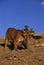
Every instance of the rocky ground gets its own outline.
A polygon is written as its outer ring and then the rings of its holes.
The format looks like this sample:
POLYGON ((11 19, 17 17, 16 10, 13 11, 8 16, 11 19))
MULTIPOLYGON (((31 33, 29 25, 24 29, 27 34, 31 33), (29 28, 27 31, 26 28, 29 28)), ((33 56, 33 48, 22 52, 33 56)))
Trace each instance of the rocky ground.
POLYGON ((18 51, 16 51, 12 49, 11 50, 8 46, 7 49, 5 49, 4 44, 5 43, 0 43, 0 65, 44 65, 44 39, 40 39, 42 40, 33 40, 31 44, 30 44, 28 49, 18 49, 18 51))

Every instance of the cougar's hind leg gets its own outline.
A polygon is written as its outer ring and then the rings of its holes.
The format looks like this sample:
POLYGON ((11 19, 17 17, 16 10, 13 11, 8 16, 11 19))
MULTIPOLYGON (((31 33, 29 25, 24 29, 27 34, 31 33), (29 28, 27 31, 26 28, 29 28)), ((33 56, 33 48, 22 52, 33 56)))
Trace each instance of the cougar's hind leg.
POLYGON ((9 41, 6 37, 5 42, 5 48, 6 50, 8 43, 9 45, 9 41))

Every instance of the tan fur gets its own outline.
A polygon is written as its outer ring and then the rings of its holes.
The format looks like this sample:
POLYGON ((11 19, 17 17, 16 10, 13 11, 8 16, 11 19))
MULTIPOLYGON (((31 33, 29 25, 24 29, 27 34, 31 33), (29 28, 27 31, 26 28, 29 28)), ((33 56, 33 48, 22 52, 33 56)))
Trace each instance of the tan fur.
POLYGON ((14 44, 15 49, 17 49, 17 45, 19 45, 19 42, 24 40, 23 36, 22 35, 22 31, 21 30, 17 30, 14 28, 8 28, 6 32, 5 42, 5 46, 6 48, 8 43, 9 45, 9 42, 13 42, 14 44))

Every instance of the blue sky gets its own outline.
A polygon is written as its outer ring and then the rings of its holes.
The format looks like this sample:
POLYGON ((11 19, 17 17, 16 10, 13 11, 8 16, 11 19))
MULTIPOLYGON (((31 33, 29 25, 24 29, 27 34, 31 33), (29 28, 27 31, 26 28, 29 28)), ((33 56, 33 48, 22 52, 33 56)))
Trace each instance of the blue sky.
POLYGON ((24 25, 28 25, 29 27, 34 29, 36 33, 44 33, 44 0, 0 0, 0 36, 5 36, 6 31, 9 27, 13 27, 19 29, 23 29, 24 27, 24 25))

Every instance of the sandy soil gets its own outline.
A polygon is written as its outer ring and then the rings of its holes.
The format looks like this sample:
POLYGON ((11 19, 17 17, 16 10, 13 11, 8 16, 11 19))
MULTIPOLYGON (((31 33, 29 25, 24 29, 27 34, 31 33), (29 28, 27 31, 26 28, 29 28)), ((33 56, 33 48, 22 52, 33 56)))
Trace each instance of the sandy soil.
POLYGON ((13 48, 12 50, 12 46, 11 49, 8 45, 7 49, 5 49, 4 44, 5 43, 0 43, 0 65, 44 65, 44 46, 39 45, 42 44, 44 44, 44 39, 43 41, 42 39, 38 41, 34 40, 36 41, 30 44, 28 49, 22 49, 24 48, 20 49, 19 48, 16 52, 13 48))

